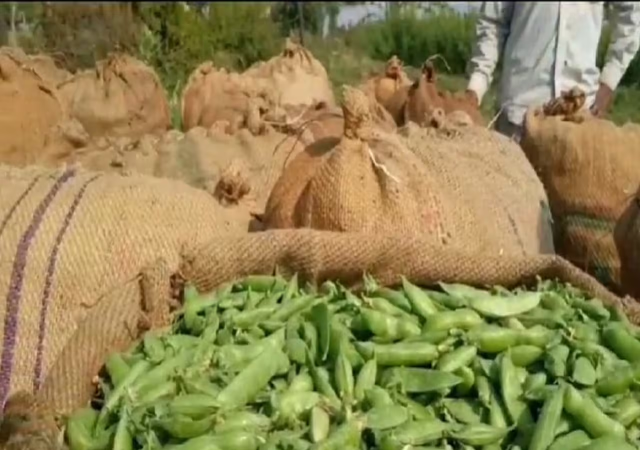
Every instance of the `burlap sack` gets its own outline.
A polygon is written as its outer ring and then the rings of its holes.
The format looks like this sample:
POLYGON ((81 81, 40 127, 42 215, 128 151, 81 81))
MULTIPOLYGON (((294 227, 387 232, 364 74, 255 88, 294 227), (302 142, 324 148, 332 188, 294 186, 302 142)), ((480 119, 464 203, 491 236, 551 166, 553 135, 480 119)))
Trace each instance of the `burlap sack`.
MULTIPOLYGON (((14 391, 36 391, 42 387, 44 380, 79 323, 98 307, 99 300, 132 279, 137 287, 141 269, 160 260, 173 269, 178 266, 180 252, 183 245, 205 242, 220 234, 246 231, 250 219, 247 214, 242 220, 234 214, 232 208, 223 208, 207 194, 180 183, 144 177, 122 177, 117 175, 82 171, 73 167, 52 171, 34 167, 23 169, 0 166, 1 189, 0 206, 0 291, 4 297, 0 314, 0 335, 2 339, 0 362, 0 408, 14 391)), ((156 311, 151 319, 155 323, 166 322, 167 314, 156 311)), ((110 314, 124 314, 107 308, 100 316, 107 321, 110 314)), ((99 354, 104 348, 93 348, 99 354)), ((116 297, 115 303, 125 301, 116 297)), ((106 323, 97 327, 109 327, 106 323)))
MULTIPOLYGON (((553 256, 488 256, 442 248, 426 236, 380 235, 323 232, 310 230, 278 230, 241 236, 217 238, 198 248, 186 250, 179 271, 181 278, 194 282, 199 290, 206 291, 248 274, 272 274, 276 268, 285 275, 298 272, 302 280, 320 283, 326 280, 336 280, 349 287, 360 288, 364 271, 386 286, 399 283, 401 274, 417 284, 429 285, 439 281, 464 283, 481 286, 501 285, 511 287, 535 282, 537 276, 569 282, 609 304, 622 304, 637 324, 640 320, 637 303, 623 301, 607 291, 593 279, 559 257, 553 256)), ((91 382, 110 351, 120 350, 133 343, 141 335, 134 326, 144 314, 140 305, 143 293, 168 290, 167 266, 145 272, 146 283, 128 283, 98 303, 70 340, 48 376, 37 400, 26 403, 33 408, 31 417, 14 427, 13 434, 27 440, 42 439, 45 418, 42 407, 61 415, 87 403, 96 387, 91 382), (39 426, 35 432, 27 425, 31 423, 39 426)), ((24 404, 17 398, 6 412, 6 422, 24 410, 24 404)), ((49 432, 54 435, 57 430, 49 425, 49 432)))
POLYGON ((0 47, 0 54, 6 55, 19 62, 23 68, 32 71, 42 79, 42 81, 54 87, 72 77, 71 73, 59 66, 51 56, 43 54, 27 55, 21 48, 11 47, 0 47))
POLYGON ((97 62, 95 69, 81 72, 59 86, 60 94, 72 118, 77 119, 91 136, 102 136, 106 135, 138 137, 146 133, 164 132, 171 127, 171 119, 167 97, 158 77, 154 70, 142 62, 130 56, 122 54, 112 54, 105 60, 97 62))
POLYGON ((465 204, 472 211, 476 224, 482 224, 482 229, 488 233, 487 238, 503 253, 525 254, 554 253, 551 215, 545 190, 529 161, 516 143, 500 134, 479 126, 450 126, 445 122, 441 128, 422 128, 412 124, 401 129, 407 146, 418 155, 428 169, 431 178, 438 180, 438 185, 451 194, 457 204, 465 204))
POLYGON ((173 129, 160 137, 153 135, 145 135, 138 139, 121 138, 101 138, 69 155, 65 162, 77 163, 90 170, 112 172, 124 175, 139 174, 182 181, 195 188, 202 189, 218 198, 227 189, 235 190, 236 185, 244 194, 236 200, 242 200, 243 210, 258 213, 263 211, 269 194, 287 162, 305 148, 295 135, 290 136, 271 130, 257 136, 252 135, 247 129, 242 129, 232 135, 216 128, 206 129, 197 126, 185 133, 173 129), (230 176, 224 177, 225 172, 230 176))
POLYGON ((359 87, 362 91, 372 96, 382 105, 386 108, 396 92, 404 87, 409 87, 412 83, 406 74, 403 68, 403 63, 395 54, 387 62, 383 73, 374 76, 368 80, 359 87))
POLYGON ((226 122, 229 132, 233 133, 242 128, 249 128, 253 134, 259 134, 264 126, 260 120, 261 116, 276 109, 276 94, 270 91, 266 81, 221 69, 216 69, 212 62, 205 62, 195 69, 183 91, 181 105, 183 130, 188 130, 197 126, 208 128, 219 122, 226 122))
POLYGON ((634 125, 617 126, 611 122, 578 113, 575 108, 583 105, 571 98, 564 99, 565 107, 557 102, 546 107, 546 111, 532 108, 525 116, 524 134, 521 145, 540 177, 547 191, 554 220, 556 251, 581 268, 595 275, 604 283, 614 288, 620 281, 620 264, 613 237, 614 226, 640 182, 640 128, 634 125))
POLYGON ((291 105, 313 105, 321 101, 330 107, 335 106, 335 100, 332 88, 327 72, 321 63, 312 55, 310 51, 298 44, 294 43, 291 39, 287 39, 282 53, 265 62, 258 62, 245 71, 243 75, 265 82, 275 97, 277 103, 284 106, 291 105))
POLYGON ((54 126, 64 116, 64 110, 53 85, 45 80, 34 70, 29 66, 25 65, 10 52, 4 51, 0 53, 0 162, 21 166, 36 162, 41 156, 54 126))
POLYGON ((339 139, 331 137, 316 141, 288 165, 272 191, 265 210, 265 225, 269 228, 311 228, 323 230, 380 233, 424 233, 443 245, 463 244, 479 250, 488 250, 484 232, 475 222, 469 208, 457 203, 415 154, 405 146, 396 134, 385 131, 377 125, 373 109, 376 105, 361 90, 345 87, 343 112, 345 122, 344 135, 339 139))
POLYGON ((443 109, 446 115, 462 112, 466 113, 476 125, 485 126, 486 122, 479 109, 478 105, 472 103, 461 93, 453 93, 437 89, 437 74, 431 61, 427 60, 423 66, 421 75, 417 81, 413 83, 406 94, 406 102, 401 105, 402 94, 392 102, 392 108, 400 108, 404 105, 404 109, 394 113, 400 121, 399 125, 412 121, 417 124, 426 126, 430 124, 433 111, 437 108, 443 109))
POLYGON ((620 260, 620 278, 622 290, 624 293, 632 296, 640 301, 640 257, 640 189, 639 189, 620 217, 614 229, 614 240, 620 260))

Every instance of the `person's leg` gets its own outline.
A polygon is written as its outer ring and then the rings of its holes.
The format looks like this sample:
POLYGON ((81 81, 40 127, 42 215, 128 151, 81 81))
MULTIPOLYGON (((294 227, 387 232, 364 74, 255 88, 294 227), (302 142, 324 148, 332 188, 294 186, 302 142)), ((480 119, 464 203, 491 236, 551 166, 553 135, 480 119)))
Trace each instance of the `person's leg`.
POLYGON ((521 139, 522 135, 522 126, 517 125, 511 122, 508 118, 506 114, 502 113, 496 122, 495 127, 496 131, 510 138, 514 139, 515 142, 519 143, 521 139))

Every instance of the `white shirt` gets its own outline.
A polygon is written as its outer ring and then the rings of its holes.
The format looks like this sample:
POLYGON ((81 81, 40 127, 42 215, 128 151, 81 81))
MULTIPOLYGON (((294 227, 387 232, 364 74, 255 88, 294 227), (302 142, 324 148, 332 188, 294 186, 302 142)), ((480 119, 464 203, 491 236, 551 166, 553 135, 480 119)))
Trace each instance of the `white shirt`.
POLYGON ((613 32, 602 73, 596 65, 597 50, 603 24, 604 2, 519 2, 482 2, 476 28, 477 40, 470 63, 471 75, 468 87, 482 99, 491 83, 498 58, 502 57, 503 68, 500 83, 498 101, 510 122, 520 125, 527 107, 544 104, 564 91, 577 86, 587 94, 588 104, 592 104, 600 82, 615 90, 640 45, 640 2, 611 2, 613 32))

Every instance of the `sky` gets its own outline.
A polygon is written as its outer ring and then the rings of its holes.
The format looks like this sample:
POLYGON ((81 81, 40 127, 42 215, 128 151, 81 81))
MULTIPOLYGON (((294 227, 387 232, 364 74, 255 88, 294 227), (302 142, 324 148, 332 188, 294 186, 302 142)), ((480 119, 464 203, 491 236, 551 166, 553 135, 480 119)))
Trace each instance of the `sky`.
MULTIPOLYGON (((371 4, 363 5, 343 6, 338 18, 338 27, 346 27, 357 24, 361 20, 369 14, 382 18, 385 2, 371 2, 371 4)), ((468 11, 471 6, 477 8, 478 3, 449 1, 447 3, 459 12, 464 13, 468 11)), ((419 3, 430 3, 428 2, 416 2, 419 3)))

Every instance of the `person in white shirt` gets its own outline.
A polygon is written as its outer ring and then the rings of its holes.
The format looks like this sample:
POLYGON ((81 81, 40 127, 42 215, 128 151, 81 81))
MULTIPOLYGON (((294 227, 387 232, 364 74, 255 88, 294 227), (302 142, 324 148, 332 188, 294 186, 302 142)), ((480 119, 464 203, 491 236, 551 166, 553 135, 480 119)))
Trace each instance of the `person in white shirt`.
POLYGON ((496 130, 516 139, 520 139, 524 114, 530 106, 540 106, 573 87, 578 87, 586 93, 588 104, 595 115, 602 117, 608 110, 613 100, 613 94, 640 45, 640 2, 611 2, 612 37, 601 72, 596 65, 597 50, 604 18, 604 2, 482 2, 476 26, 476 42, 470 63, 470 77, 467 89, 468 100, 480 104, 491 83, 498 60, 502 58, 502 69, 497 103, 502 111, 496 123, 496 130))

